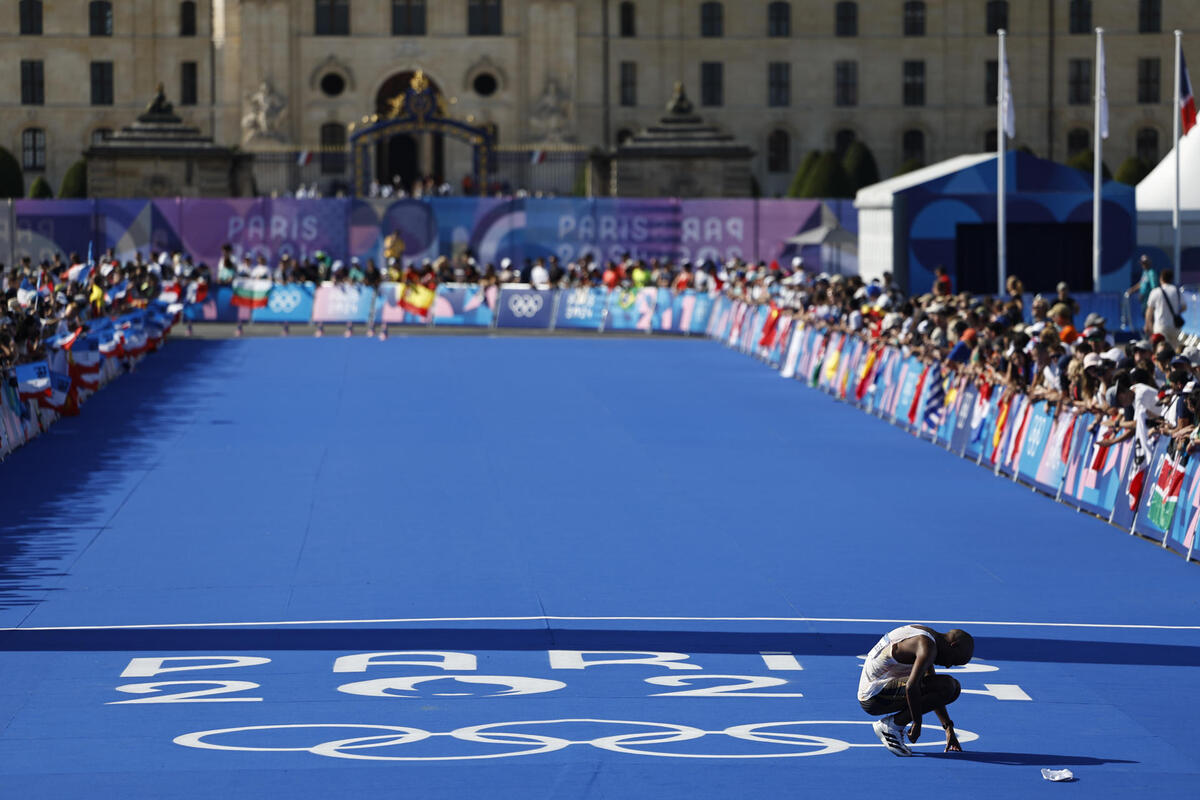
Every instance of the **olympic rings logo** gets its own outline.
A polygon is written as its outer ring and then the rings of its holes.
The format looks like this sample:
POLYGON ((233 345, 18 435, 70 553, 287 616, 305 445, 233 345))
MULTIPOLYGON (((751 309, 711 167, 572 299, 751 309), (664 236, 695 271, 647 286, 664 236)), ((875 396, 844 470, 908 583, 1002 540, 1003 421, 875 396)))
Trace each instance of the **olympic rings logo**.
POLYGON ((543 298, 538 294, 514 294, 509 297, 508 302, 509 309, 516 317, 523 318, 530 318, 537 314, 543 307, 543 298))
MULTIPOLYGON (((731 759, 804 757, 837 754, 852 748, 883 747, 879 742, 854 743, 833 737, 785 729, 806 726, 870 726, 872 721, 788 721, 741 724, 714 731, 671 723, 594 719, 558 719, 491 723, 465 727, 440 734, 409 726, 353 723, 305 723, 249 726, 195 732, 175 737, 175 744, 200 749, 247 752, 305 752, 324 757, 373 761, 465 761, 539 755, 581 745, 623 754, 675 758, 706 758, 731 759), (548 735, 543 731, 550 725, 573 729, 594 725, 640 729, 585 739, 548 735), (717 752, 672 751, 655 747, 695 741, 709 737, 724 737, 725 745, 711 748, 717 752), (430 745, 448 741, 506 748, 503 752, 487 751, 444 754, 445 748, 430 745), (368 733, 364 735, 329 739, 310 744, 302 734, 328 729, 368 733), (390 755, 384 749, 421 744, 426 747, 408 747, 410 754, 390 755), (533 726, 541 727, 543 732, 527 730, 533 726), (276 744, 258 744, 264 738, 276 744), (755 752, 760 745, 769 752, 755 752)), ((965 744, 979 739, 977 733, 958 729, 958 740, 965 744)), ((942 747, 942 741, 923 742, 913 747, 942 747)))
POLYGON ((274 287, 271 291, 268 298, 268 308, 274 313, 287 313, 296 309, 301 301, 301 292, 298 288, 285 286, 283 287, 274 287))

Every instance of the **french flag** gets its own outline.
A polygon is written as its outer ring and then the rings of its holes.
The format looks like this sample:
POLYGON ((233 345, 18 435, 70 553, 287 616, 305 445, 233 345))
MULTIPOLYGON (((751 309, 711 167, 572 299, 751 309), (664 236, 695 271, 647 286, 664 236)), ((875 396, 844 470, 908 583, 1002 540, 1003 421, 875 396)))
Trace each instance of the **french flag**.
POLYGON ((1196 125, 1197 119, 1197 110, 1184 55, 1180 51, 1180 86, 1179 109, 1181 116, 1182 135, 1186 135, 1190 129, 1196 125))
POLYGON ((106 303, 111 304, 118 299, 122 298, 127 294, 128 288, 128 280, 122 280, 121 282, 109 288, 104 295, 104 299, 106 303))
POLYGON ((18 383, 18 391, 21 399, 31 399, 50 396, 51 390, 50 371, 47 362, 37 362, 18 365, 14 368, 15 377, 18 383))

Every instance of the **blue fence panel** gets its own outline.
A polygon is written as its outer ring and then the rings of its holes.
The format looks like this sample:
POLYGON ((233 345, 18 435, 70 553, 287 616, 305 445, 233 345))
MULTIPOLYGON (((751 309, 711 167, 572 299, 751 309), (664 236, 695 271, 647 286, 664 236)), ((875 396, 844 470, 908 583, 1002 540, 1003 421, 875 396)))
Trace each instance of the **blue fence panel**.
POLYGON ((496 287, 484 287, 476 285, 450 285, 439 285, 431 312, 433 324, 437 326, 462 327, 491 327, 500 290, 496 287))
POLYGON ((628 331, 637 330, 650 332, 657 298, 657 290, 653 288, 644 288, 640 290, 616 290, 610 293, 607 302, 608 317, 605 326, 605 330, 628 331))
POLYGON ((603 323, 608 291, 601 288, 581 288, 564 290, 560 294, 555 320, 555 328, 584 329, 598 331, 603 323))
POLYGON ((551 327, 553 320, 555 290, 516 289, 505 288, 500 291, 496 323, 498 327, 545 329, 551 327))
POLYGON ((273 286, 269 292, 266 307, 252 310, 251 319, 255 322, 295 323, 308 323, 312 318, 314 307, 315 285, 311 283, 287 284, 273 286))
POLYGON ((1178 505, 1168 533, 1164 540, 1165 546, 1180 554, 1190 558, 1193 554, 1197 527, 1200 522, 1200 458, 1192 458, 1187 467, 1178 505))

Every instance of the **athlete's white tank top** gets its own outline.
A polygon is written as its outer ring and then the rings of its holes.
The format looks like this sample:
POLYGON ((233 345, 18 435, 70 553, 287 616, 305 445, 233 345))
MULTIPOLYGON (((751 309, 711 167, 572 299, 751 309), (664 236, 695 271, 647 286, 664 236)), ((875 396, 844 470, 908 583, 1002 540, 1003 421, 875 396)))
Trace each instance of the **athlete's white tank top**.
POLYGON ((903 664, 892 657, 892 645, 905 640, 919 636, 927 637, 936 644, 936 638, 930 633, 911 625, 907 625, 893 630, 884 635, 869 653, 863 666, 858 691, 858 700, 865 701, 879 693, 888 680, 899 678, 909 678, 913 664, 903 664))

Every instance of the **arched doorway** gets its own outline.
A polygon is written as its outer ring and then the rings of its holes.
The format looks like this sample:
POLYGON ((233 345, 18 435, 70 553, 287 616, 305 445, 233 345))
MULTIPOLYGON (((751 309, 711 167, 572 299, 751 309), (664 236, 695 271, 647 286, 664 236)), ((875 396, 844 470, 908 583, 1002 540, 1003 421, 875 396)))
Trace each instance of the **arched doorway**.
MULTIPOLYGON (((445 146, 443 134, 433 132, 417 132, 413 133, 399 133, 379 141, 376 146, 375 169, 375 179, 382 184, 391 184, 410 193, 415 183, 431 176, 439 184, 445 177, 445 146)), ((411 70, 394 74, 386 80, 377 93, 376 102, 376 113, 382 117, 390 113, 394 101, 408 90, 416 73, 411 70)), ((437 86, 430 81, 431 88, 438 90, 437 86)))

